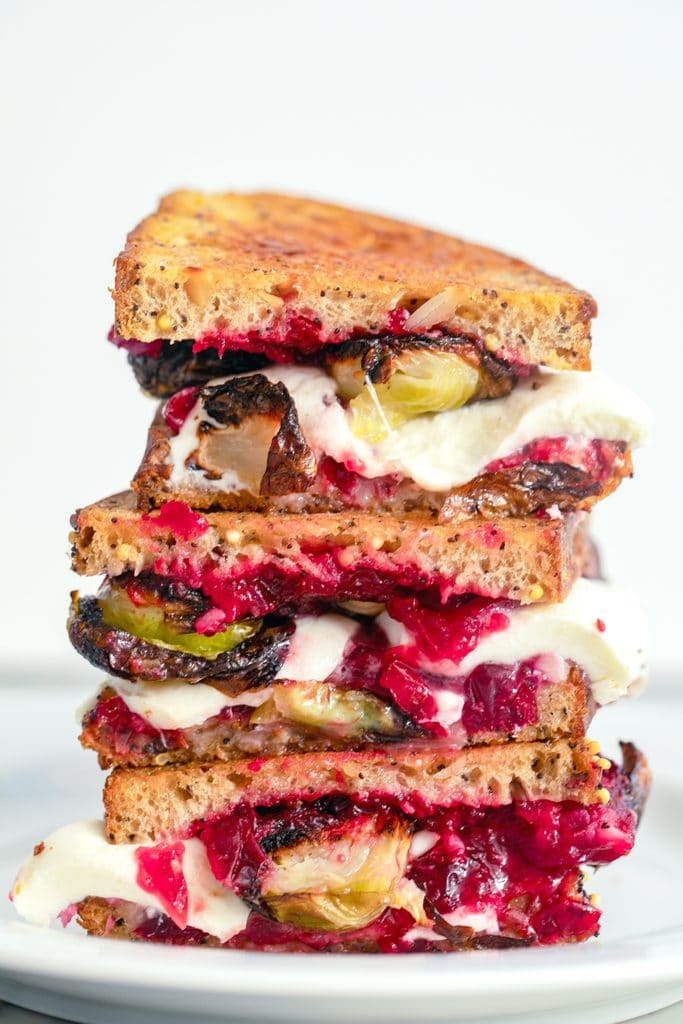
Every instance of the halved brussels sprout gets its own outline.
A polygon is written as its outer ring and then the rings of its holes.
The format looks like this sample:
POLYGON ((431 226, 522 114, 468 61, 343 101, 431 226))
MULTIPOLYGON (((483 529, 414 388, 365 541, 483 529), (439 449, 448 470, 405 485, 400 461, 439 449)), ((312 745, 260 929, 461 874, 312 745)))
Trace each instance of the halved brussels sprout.
POLYGON ((409 825, 397 818, 389 823, 368 816, 347 823, 346 827, 321 832, 314 838, 277 851, 272 855, 273 865, 262 881, 261 896, 276 920, 303 928, 331 931, 346 931, 360 928, 372 922, 388 907, 407 909, 418 923, 429 924, 423 907, 424 893, 405 877, 411 838, 409 825))
POLYGON ((150 604, 134 604, 124 587, 112 585, 97 598, 105 624, 113 628, 122 630, 157 646, 187 653, 210 660, 235 647, 260 629, 262 620, 246 620, 232 623, 222 630, 210 636, 184 630, 184 624, 173 611, 172 607, 167 607, 160 598, 155 604, 150 597, 150 604))
POLYGON ((400 717, 394 709, 378 697, 366 691, 345 689, 331 685, 312 682, 301 682, 293 684, 273 686, 270 700, 256 709, 251 717, 251 724, 255 724, 282 720, 312 728, 338 736, 351 737, 368 733, 390 736, 400 735, 403 725, 400 717))
POLYGON ((451 351, 436 351, 428 349, 412 349, 399 353, 392 364, 393 372, 386 382, 373 383, 368 376, 364 378, 360 361, 335 364, 331 367, 341 396, 349 400, 349 406, 352 413, 352 430, 359 437, 370 442, 377 442, 385 439, 394 428, 422 414, 454 409, 466 403, 477 391, 480 376, 478 367, 451 351))

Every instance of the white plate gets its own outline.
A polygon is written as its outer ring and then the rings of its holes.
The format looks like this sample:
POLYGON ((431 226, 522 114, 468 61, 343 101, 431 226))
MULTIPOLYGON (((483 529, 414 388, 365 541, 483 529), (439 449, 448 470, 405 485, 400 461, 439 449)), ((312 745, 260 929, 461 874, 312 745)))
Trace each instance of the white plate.
MULTIPOLYGON (((396 1021, 575 1023, 579 1012, 581 1024, 615 1024, 683 999, 683 888, 680 881, 680 852, 683 846, 683 785, 677 775, 681 704, 652 698, 603 711, 592 735, 634 737, 650 755, 657 781, 636 849, 630 857, 598 873, 592 888, 599 890, 605 914, 601 937, 581 946, 468 953, 464 955, 355 956, 293 955, 134 945, 89 938, 76 928, 39 930, 15 920, 10 903, 0 907, 0 999, 83 1022, 169 1024, 191 1021, 291 1022, 396 1021)), ((8 889, 19 862, 40 838, 63 821, 95 814, 102 779, 92 758, 76 747, 73 708, 83 694, 73 685, 54 677, 47 686, 28 682, 1 691, 6 740, 2 753, 3 800, 1 821, 5 824, 0 852, 0 892, 8 889)))

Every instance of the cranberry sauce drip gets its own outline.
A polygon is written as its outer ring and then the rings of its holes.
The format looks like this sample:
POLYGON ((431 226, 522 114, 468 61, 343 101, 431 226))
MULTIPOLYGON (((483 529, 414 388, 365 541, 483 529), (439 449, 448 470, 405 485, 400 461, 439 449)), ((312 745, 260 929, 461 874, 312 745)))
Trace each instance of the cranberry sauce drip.
POLYGON ((499 732, 513 735, 527 725, 538 722, 538 710, 537 697, 539 689, 548 682, 533 660, 512 665, 483 664, 475 668, 466 678, 464 684, 464 702, 462 716, 462 725, 468 736, 482 732, 499 732))
POLYGON ((162 504, 158 511, 152 514, 143 514, 142 521, 146 530, 151 533, 159 529, 168 529, 180 540, 187 541, 196 539, 204 534, 209 528, 209 521, 205 515, 195 511, 184 502, 173 500, 162 504))
POLYGON ((162 405, 162 416, 167 427, 174 436, 178 434, 196 403, 200 388, 196 386, 189 386, 175 393, 162 405))
POLYGON ((112 325, 107 335, 107 341, 122 349, 131 355, 136 356, 147 356, 153 358, 158 358, 161 353, 163 345, 163 339, 156 339, 151 342, 143 342, 133 339, 125 339, 116 333, 115 329, 112 325))
POLYGON ((188 890, 182 867, 184 844, 180 842, 162 844, 149 848, 140 848, 135 852, 138 865, 137 882, 142 890, 155 896, 159 899, 167 914, 180 929, 184 928, 187 922, 188 902, 188 890))
MULTIPOLYGON (((630 780, 614 767, 605 777, 612 794, 611 804, 585 806, 575 802, 523 801, 497 808, 459 807, 435 810, 410 821, 414 832, 428 831, 438 838, 427 852, 409 862, 408 875, 426 894, 426 907, 442 937, 453 939, 448 916, 460 910, 496 916, 502 937, 543 943, 582 940, 597 932, 600 912, 581 896, 579 864, 606 864, 628 853, 633 844, 637 818, 629 803, 630 780)), ((203 843, 215 878, 257 908, 261 882, 275 850, 296 844, 304 838, 324 843, 364 815, 378 816, 379 826, 389 828, 403 812, 388 799, 377 798, 359 802, 340 796, 267 808, 236 807, 229 815, 210 824, 197 823, 196 833, 203 843)), ((413 944, 408 935, 413 923, 406 911, 386 911, 367 928, 341 933, 302 930, 292 925, 281 925, 254 909, 244 930, 226 945, 265 947, 292 944, 314 949, 333 949, 343 942, 371 945, 386 951, 432 948, 431 939, 413 944)), ((169 917, 142 923, 136 931, 139 937, 162 942, 202 942, 207 937, 193 929, 182 933, 183 891, 174 866, 181 843, 142 851, 146 889, 169 903, 169 917)), ((434 939, 433 948, 439 948, 439 938, 434 939)))
POLYGON ((482 472, 490 473, 532 462, 547 463, 564 463, 585 471, 593 482, 603 482, 611 478, 614 473, 615 463, 622 457, 625 446, 623 442, 589 438, 581 436, 562 436, 553 438, 538 438, 522 448, 487 465, 482 472))

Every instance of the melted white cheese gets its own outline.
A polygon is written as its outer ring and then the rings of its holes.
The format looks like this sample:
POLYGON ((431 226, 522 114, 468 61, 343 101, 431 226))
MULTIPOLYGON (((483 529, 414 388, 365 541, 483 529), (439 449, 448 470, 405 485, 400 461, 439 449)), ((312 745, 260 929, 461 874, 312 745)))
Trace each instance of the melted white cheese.
MULTIPOLYGON (((492 907, 482 911, 463 906, 447 914, 443 915, 443 919, 449 924, 456 927, 464 927, 471 928, 477 934, 497 935, 500 931, 496 912, 492 907)), ((407 941, 425 940, 433 942, 446 941, 446 936, 437 933, 431 928, 419 926, 410 929, 403 935, 403 939, 407 941)))
MULTIPOLYGON (((635 448, 649 437, 651 417, 648 409, 632 392, 596 372, 541 372, 519 382, 510 394, 494 400, 474 402, 455 410, 421 415, 392 430, 388 439, 370 445, 352 433, 352 413, 343 407, 337 398, 334 382, 321 368, 278 365, 259 371, 274 382, 283 382, 294 401, 303 435, 318 456, 325 454, 368 478, 392 474, 410 479, 426 491, 441 492, 464 484, 477 477, 490 462, 512 453, 537 438, 567 436, 624 441, 635 448)), ((229 470, 218 480, 208 481, 201 472, 185 469, 184 462, 197 446, 197 427, 205 417, 198 402, 176 437, 170 440, 172 472, 171 483, 178 485, 187 480, 214 490, 233 492, 247 487, 229 470)))
POLYGON ((593 697, 599 705, 608 704, 625 695, 630 687, 639 684, 645 672, 645 651, 647 643, 647 626, 641 606, 632 591, 599 581, 579 579, 564 602, 516 609, 510 614, 510 626, 505 630, 488 635, 460 664, 460 672, 468 673, 479 664, 488 662, 503 663, 525 660, 539 654, 552 653, 574 662, 584 670, 589 678, 593 697))
POLYGON ((275 678, 296 681, 323 681, 328 678, 340 663, 347 643, 358 627, 358 623, 349 617, 333 614, 317 616, 303 616, 296 619, 296 630, 290 641, 286 658, 275 678))
POLYGON ((442 916, 450 925, 455 926, 472 928, 475 932, 493 935, 499 934, 499 926, 496 911, 490 907, 483 911, 475 910, 464 906, 442 916))
MULTIPOLYGON (((509 619, 509 627, 483 638, 474 649, 458 664, 451 662, 425 662, 423 668, 445 675, 465 676, 482 663, 511 664, 544 655, 543 667, 551 680, 564 678, 564 658, 573 661, 587 673, 594 699, 599 704, 611 703, 639 685, 645 673, 647 637, 647 626, 642 609, 633 591, 600 581, 579 579, 564 602, 515 608, 506 612, 509 619)), ((397 646, 411 643, 411 631, 384 612, 376 620, 392 644, 397 646)))
MULTIPOLYGON (((192 684, 182 681, 142 681, 134 682, 111 677, 106 680, 106 686, 114 690, 132 712, 139 715, 155 728, 171 730, 192 728, 221 713, 222 709, 241 706, 259 707, 273 695, 269 687, 247 690, 235 696, 229 696, 207 684, 192 684)), ((296 682, 323 681, 330 676, 341 662, 346 644, 358 627, 356 620, 337 614, 317 616, 304 616, 297 618, 295 631, 289 643, 288 653, 275 679, 296 682)), ((87 702, 79 717, 94 705, 96 697, 87 702)))
MULTIPOLYGON (((137 883, 138 866, 135 854, 142 844, 109 844, 105 839, 103 825, 98 821, 83 821, 64 826, 45 840, 42 852, 33 855, 20 870, 11 893, 15 908, 21 917, 33 924, 47 926, 66 908, 89 897, 124 900, 162 912, 164 908, 158 898, 143 890, 137 883)), ((246 904, 217 881, 211 871, 203 843, 198 839, 184 840, 182 868, 188 891, 188 925, 202 930, 222 941, 226 941, 245 928, 250 911, 246 904)))
POLYGON ((427 830, 421 830, 412 836, 409 852, 409 860, 417 859, 422 856, 434 847, 439 840, 439 834, 435 832, 427 830))
POLYGON ((449 729, 461 720, 464 703, 464 695, 456 693, 447 689, 440 689, 438 690, 432 690, 432 695, 436 702, 437 708, 437 713, 434 717, 434 721, 447 729, 449 729))
POLYGON ((258 707, 270 698, 268 687, 247 691, 232 697, 211 686, 204 684, 191 684, 184 681, 146 681, 131 682, 123 679, 107 678, 106 685, 116 691, 131 711, 139 715, 157 729, 187 729, 200 724, 217 715, 225 708, 241 706, 258 707))

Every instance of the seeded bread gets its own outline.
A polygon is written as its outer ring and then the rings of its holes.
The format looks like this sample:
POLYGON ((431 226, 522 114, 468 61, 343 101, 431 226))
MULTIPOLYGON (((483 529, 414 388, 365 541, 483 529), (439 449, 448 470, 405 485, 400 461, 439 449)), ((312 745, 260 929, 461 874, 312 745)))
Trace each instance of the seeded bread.
POLYGON ((343 340, 355 332, 376 334, 384 330, 398 309, 412 313, 443 292, 436 321, 452 332, 463 332, 481 338, 487 349, 512 362, 576 369, 590 369, 590 325, 598 310, 591 296, 510 256, 420 227, 308 199, 272 194, 232 194, 210 195, 182 190, 162 198, 158 210, 134 229, 117 261, 114 293, 116 331, 120 336, 148 343, 158 338, 177 340, 257 332, 278 337, 291 317, 305 317, 317 330, 323 343, 343 340))
MULTIPOLYGON (((146 923, 143 910, 133 904, 122 901, 110 902, 104 899, 91 897, 83 901, 79 906, 77 922, 89 933, 96 936, 133 941, 146 941, 135 934, 141 923, 146 923)), ((434 943, 434 949, 443 952, 468 949, 501 948, 531 945, 531 940, 517 938, 513 936, 479 934, 466 928, 451 931, 451 937, 434 943)), ((312 952, 311 947, 299 942, 291 942, 274 945, 264 945, 248 941, 237 936, 229 944, 230 948, 276 952, 312 952)), ((326 948, 326 952, 378 953, 384 951, 375 939, 365 938, 353 940, 339 941, 326 948)), ((221 946, 220 940, 207 934, 197 938, 196 934, 187 936, 188 943, 213 947, 221 946)), ((582 888, 579 877, 573 885, 572 898, 578 903, 586 902, 587 898, 582 888)))
POLYGON ((414 800, 416 808, 459 804, 501 806, 517 799, 575 800, 584 803, 598 802, 605 791, 600 788, 602 770, 590 740, 484 746, 460 750, 395 747, 390 753, 380 750, 360 752, 312 753, 228 763, 207 763, 147 768, 116 768, 106 781, 104 796, 106 837, 113 843, 157 841, 186 833, 197 820, 215 818, 242 801, 258 807, 296 799, 312 800, 335 793, 363 799, 380 793, 401 800, 406 807, 414 800))
POLYGON ((363 513, 324 513, 305 515, 261 515, 257 513, 215 512, 197 516, 202 532, 185 540, 166 526, 154 525, 159 513, 144 514, 136 509, 134 494, 127 491, 77 511, 72 518, 73 570, 82 575, 117 574, 162 568, 186 561, 198 567, 210 566, 233 581, 250 566, 263 570, 273 566, 298 576, 308 573, 312 580, 320 570, 313 559, 316 552, 332 552, 337 562, 347 568, 387 574, 408 586, 448 586, 455 592, 471 592, 493 597, 508 597, 525 603, 563 600, 582 571, 589 553, 584 513, 560 518, 472 518, 453 524, 440 524, 424 514, 405 514, 401 518, 363 513))

